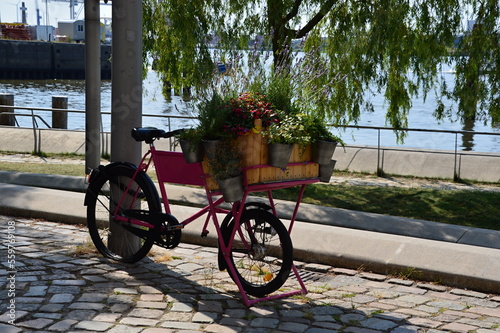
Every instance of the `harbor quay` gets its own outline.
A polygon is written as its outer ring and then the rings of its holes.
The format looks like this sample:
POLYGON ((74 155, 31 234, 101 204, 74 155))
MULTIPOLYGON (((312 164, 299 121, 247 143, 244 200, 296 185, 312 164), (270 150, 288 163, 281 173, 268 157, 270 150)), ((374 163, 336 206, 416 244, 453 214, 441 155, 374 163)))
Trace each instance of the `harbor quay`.
MULTIPOLYGON (((460 179, 485 182, 500 182, 500 157, 499 153, 457 152, 442 150, 430 150, 369 146, 359 146, 347 145, 344 149, 338 146, 333 157, 337 161, 334 169, 371 174, 380 173, 393 175, 451 179, 460 179)), ((0 126, 0 151, 59 153, 68 153, 85 154, 85 132, 56 129, 40 129, 20 128, 8 126, 0 126)), ((111 145, 111 135, 108 131, 101 134, 101 152, 109 154, 111 145)), ((155 143, 158 149, 167 150, 180 149, 170 140, 160 140, 155 143)), ((145 143, 141 151, 147 151, 148 147, 145 143)))
MULTIPOLYGON (((148 257, 135 264, 125 264, 109 261, 95 252, 85 226, 63 224, 51 221, 0 216, 3 240, 0 251, 3 266, 0 270, 0 299, 0 332, 129 332, 156 333, 191 332, 278 332, 289 333, 300 332, 315 333, 338 332, 371 333, 381 332, 408 333, 468 332, 487 333, 500 331, 500 295, 415 280, 407 277, 404 272, 397 274, 376 274, 360 269, 356 270, 303 262, 295 263, 308 289, 308 294, 259 303, 251 307, 245 307, 235 285, 226 272, 217 269, 217 248, 183 243, 174 249, 168 250, 155 247, 148 257), (6 240, 13 239, 12 247, 6 240)), ((282 289, 297 288, 297 281, 290 277, 282 289)))

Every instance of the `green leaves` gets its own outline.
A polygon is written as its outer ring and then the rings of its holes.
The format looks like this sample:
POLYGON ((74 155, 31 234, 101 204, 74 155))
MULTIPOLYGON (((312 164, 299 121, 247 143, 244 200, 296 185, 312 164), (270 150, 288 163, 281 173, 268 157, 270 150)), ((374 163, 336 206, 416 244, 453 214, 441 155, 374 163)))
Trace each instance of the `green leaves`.
MULTIPOLYGON (((215 61, 232 58, 250 49, 252 40, 261 48, 271 47, 274 69, 269 69, 270 63, 257 62, 255 66, 240 66, 237 70, 254 72, 240 77, 250 78, 260 71, 264 74, 288 69, 292 72, 304 53, 291 52, 295 39, 303 37, 300 51, 312 54, 304 68, 321 67, 320 73, 300 82, 299 90, 291 84, 291 100, 300 101, 300 107, 324 115, 338 125, 358 122, 363 113, 373 109, 369 96, 382 93, 386 98, 388 124, 397 128, 406 127, 412 99, 425 98, 433 91, 442 103, 438 103, 435 113, 438 117, 456 117, 450 112, 453 102, 458 106, 457 115, 463 119, 500 120, 500 57, 499 0, 380 0, 374 1, 268 0, 144 0, 144 36, 145 59, 153 59, 161 76, 175 87, 190 86, 200 89, 212 85, 215 80, 221 80, 214 73, 215 61), (452 65, 457 62, 455 87, 442 86, 440 73, 442 64, 452 65), (470 32, 465 32, 465 20, 475 18, 480 25, 470 32), (464 32, 463 42, 457 45, 454 41, 464 32), (209 42, 215 42, 216 50, 208 49, 209 42), (446 99, 452 100, 448 105, 443 104, 446 99)), ((264 81, 250 80, 235 84, 243 86, 252 84, 255 92, 264 81)), ((281 81, 277 86, 286 87, 281 81)), ((400 140, 405 134, 400 132, 400 140)))

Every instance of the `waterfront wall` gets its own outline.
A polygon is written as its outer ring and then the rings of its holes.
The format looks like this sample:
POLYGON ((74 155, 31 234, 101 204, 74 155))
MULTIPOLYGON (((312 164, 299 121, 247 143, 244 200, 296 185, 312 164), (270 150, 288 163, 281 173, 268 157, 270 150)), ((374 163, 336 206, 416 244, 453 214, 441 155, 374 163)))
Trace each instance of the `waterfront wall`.
MULTIPOLYGON (((453 151, 396 149, 387 147, 379 150, 372 146, 365 146, 361 147, 348 147, 344 150, 341 146, 336 149, 334 157, 337 161, 336 170, 344 170, 374 174, 380 171, 387 174, 406 176, 453 179, 456 175, 462 179, 489 182, 500 182, 500 154, 469 152, 460 152, 455 156, 453 151)), ((85 133, 81 131, 74 131, 47 129, 40 129, 16 128, 5 126, 0 126, 0 151, 9 151, 30 153, 34 151, 49 153, 72 153, 85 154, 85 133)), ((104 133, 102 140, 102 153, 110 153, 110 145, 111 137, 110 133, 104 133)), ((156 144, 157 148, 163 150, 171 149, 169 140, 159 140, 156 144)), ((147 145, 143 144, 143 152, 147 151, 147 145)))
MULTIPOLYGON (((51 42, 30 41, 0 40, 0 79, 85 79, 85 44, 51 42)), ((101 45, 101 79, 106 80, 111 78, 111 45, 101 45)))

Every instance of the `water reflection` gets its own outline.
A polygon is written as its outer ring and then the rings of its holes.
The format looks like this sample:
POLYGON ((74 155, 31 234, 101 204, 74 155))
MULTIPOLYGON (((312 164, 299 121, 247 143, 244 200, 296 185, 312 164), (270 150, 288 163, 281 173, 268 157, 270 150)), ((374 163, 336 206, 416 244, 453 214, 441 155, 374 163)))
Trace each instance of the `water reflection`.
MULTIPOLYGON (((474 134, 472 133, 463 133, 462 136, 462 144, 461 146, 463 151, 472 151, 474 146, 474 134)), ((462 128, 463 131, 474 131, 475 120, 470 119, 466 119, 468 120, 465 120, 463 125, 462 128)))

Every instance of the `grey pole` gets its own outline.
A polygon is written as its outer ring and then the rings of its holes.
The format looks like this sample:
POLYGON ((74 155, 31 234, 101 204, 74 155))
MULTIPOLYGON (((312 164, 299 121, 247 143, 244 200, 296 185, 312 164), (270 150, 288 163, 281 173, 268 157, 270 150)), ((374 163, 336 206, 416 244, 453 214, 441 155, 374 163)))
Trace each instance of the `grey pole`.
POLYGON ((112 51, 112 90, 111 123, 111 161, 127 161, 138 165, 141 155, 141 144, 131 138, 131 129, 142 125, 142 121, 142 5, 141 0, 118 0, 112 2, 112 28, 113 32, 112 51))
MULTIPOLYGON (((131 129, 142 125, 142 4, 141 0, 114 0, 112 4, 112 28, 113 32, 112 49, 112 95, 111 118, 111 162, 124 161, 139 164, 141 156, 141 144, 131 137, 131 129)), ((123 255, 134 252, 139 249, 141 239, 112 223, 110 224, 111 234, 108 240, 108 246, 116 253, 123 255)), ((112 192, 121 190, 118 188, 112 187, 112 192)))
POLYGON ((85 63, 86 105, 86 119, 85 126, 86 130, 85 141, 86 146, 85 151, 85 171, 87 174, 93 169, 98 167, 100 163, 100 152, 101 108, 101 99, 100 88, 101 84, 100 33, 100 13, 99 0, 85 0, 85 54, 86 58, 85 63))

